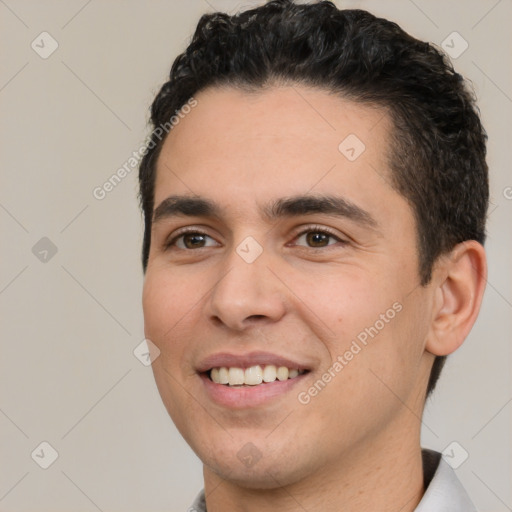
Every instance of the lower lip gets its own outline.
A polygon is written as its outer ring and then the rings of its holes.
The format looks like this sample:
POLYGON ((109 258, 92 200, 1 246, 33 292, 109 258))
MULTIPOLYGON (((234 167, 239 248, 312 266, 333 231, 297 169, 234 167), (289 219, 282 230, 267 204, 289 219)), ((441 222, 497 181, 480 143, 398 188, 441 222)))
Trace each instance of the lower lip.
POLYGON ((253 386, 234 387, 227 385, 214 383, 206 374, 200 374, 207 393, 212 401, 222 406, 237 409, 241 409, 259 406, 273 401, 289 392, 307 376, 307 372, 294 378, 283 381, 277 380, 271 383, 264 383, 259 385, 253 386))

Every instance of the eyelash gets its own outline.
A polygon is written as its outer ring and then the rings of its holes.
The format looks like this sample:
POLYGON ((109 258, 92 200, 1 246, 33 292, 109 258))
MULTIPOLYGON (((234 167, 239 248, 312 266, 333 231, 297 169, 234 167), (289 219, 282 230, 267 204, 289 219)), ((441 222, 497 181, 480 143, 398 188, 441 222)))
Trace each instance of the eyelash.
MULTIPOLYGON (((308 233, 317 233, 327 235, 343 245, 347 245, 348 241, 340 238, 340 237, 328 228, 312 225, 302 229, 301 231, 294 235, 293 241, 298 239, 302 236, 308 233)), ((188 234, 194 234, 206 236, 213 239, 214 238, 197 228, 189 227, 188 228, 184 228, 170 240, 165 243, 165 250, 168 250, 175 246, 177 241, 184 236, 188 234)), ((300 246, 306 249, 324 249, 329 248, 331 243, 326 246, 318 248, 300 246)), ((190 251, 198 249, 180 249, 183 250, 190 251)))

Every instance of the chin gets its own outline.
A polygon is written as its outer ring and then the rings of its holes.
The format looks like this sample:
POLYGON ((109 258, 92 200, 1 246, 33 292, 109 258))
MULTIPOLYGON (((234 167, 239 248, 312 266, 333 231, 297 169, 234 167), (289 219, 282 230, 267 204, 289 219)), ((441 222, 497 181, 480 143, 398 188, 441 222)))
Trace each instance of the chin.
POLYGON ((233 437, 228 444, 224 443, 204 445, 195 451, 204 464, 206 469, 221 478, 241 487, 249 489, 276 489, 286 485, 294 484, 316 471, 319 458, 313 458, 308 463, 306 455, 291 436, 289 440, 292 446, 285 440, 280 440, 280 446, 270 442, 265 437, 268 432, 245 436, 243 440, 241 436, 233 437))

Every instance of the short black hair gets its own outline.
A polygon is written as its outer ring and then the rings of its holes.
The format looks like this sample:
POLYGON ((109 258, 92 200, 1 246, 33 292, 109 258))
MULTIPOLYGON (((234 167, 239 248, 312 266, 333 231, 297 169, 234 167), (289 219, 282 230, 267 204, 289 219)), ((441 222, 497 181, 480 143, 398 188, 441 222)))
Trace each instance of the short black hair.
MULTIPOLYGON (((446 57, 431 44, 413 38, 394 23, 361 10, 339 10, 330 0, 301 5, 289 0, 273 0, 259 7, 231 15, 218 12, 201 16, 189 46, 173 63, 168 81, 162 86, 151 107, 152 132, 148 151, 141 162, 139 172, 140 200, 145 222, 142 256, 143 270, 147 268, 151 239, 156 163, 164 140, 157 128, 167 123, 193 95, 209 87, 229 86, 248 91, 263 89, 280 84, 303 84, 331 92, 353 101, 385 108, 393 122, 392 139, 393 150, 388 155, 392 186, 407 199, 413 210, 417 228, 418 270, 422 286, 429 283, 435 259, 466 239, 484 243, 489 191, 486 157, 486 135, 480 120, 474 97, 461 75, 456 72, 446 57)), ((437 356, 433 365, 426 394, 434 389, 446 357, 437 356)))

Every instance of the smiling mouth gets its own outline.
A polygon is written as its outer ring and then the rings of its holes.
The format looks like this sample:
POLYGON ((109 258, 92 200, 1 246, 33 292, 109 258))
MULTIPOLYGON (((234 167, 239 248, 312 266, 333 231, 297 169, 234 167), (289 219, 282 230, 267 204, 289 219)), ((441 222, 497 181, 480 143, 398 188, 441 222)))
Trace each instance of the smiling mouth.
POLYGON ((277 381, 284 381, 296 378, 309 370, 301 370, 294 368, 289 368, 284 366, 268 365, 256 365, 247 368, 233 367, 219 367, 213 368, 206 373, 210 380, 217 384, 233 387, 252 387, 260 385, 267 384, 277 381))

